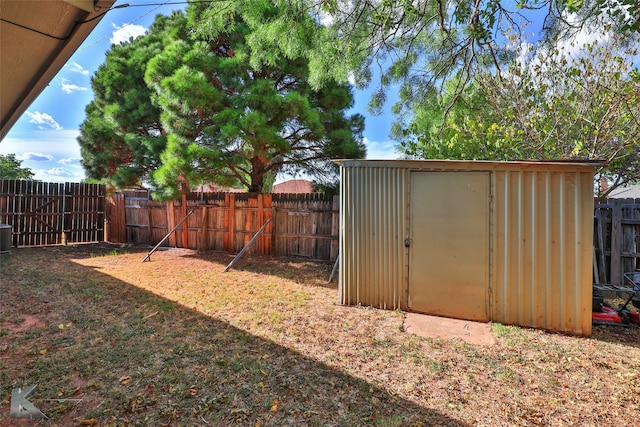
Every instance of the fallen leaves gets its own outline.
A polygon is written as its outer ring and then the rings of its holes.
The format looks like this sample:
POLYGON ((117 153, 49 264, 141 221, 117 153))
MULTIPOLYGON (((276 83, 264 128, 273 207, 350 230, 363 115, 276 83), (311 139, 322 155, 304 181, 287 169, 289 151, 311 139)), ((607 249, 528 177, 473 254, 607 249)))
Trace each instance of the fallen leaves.
MULTIPOLYGON (((229 275, 218 275, 218 263, 227 265, 225 255, 204 253, 182 256, 177 250, 159 254, 153 262, 140 266, 138 254, 123 254, 106 258, 81 256, 80 251, 96 250, 89 246, 77 250, 73 261, 60 249, 61 256, 44 255, 39 267, 37 250, 21 249, 20 268, 34 268, 21 274, 21 281, 37 276, 36 286, 24 289, 53 307, 37 320, 48 327, 30 329, 16 346, 17 333, 1 337, 9 342, 0 359, 0 373, 11 380, 29 377, 51 390, 54 398, 76 395, 82 402, 51 400, 43 388, 37 405, 49 415, 54 414, 59 425, 242 425, 260 427, 271 425, 397 425, 417 427, 431 425, 596 425, 604 418, 631 425, 638 419, 629 415, 640 411, 640 347, 640 329, 633 324, 623 332, 598 327, 593 340, 510 327, 493 347, 482 348, 443 339, 437 340, 419 338, 400 330, 403 313, 335 304, 335 287, 327 287, 324 265, 257 258, 229 275), (197 301, 198 311, 188 310, 197 301), (49 266, 44 276, 41 265, 49 266), (87 289, 88 279, 95 284, 87 289)), ((1 267, 8 278, 7 313, 0 312, 0 325, 6 324, 25 300, 11 283, 16 268, 9 263, 1 267)))

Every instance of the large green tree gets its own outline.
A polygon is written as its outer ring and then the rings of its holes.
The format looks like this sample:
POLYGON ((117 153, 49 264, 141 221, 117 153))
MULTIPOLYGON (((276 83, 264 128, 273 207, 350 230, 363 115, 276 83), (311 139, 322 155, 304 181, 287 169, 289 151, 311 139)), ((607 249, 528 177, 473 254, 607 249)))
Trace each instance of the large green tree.
POLYGON ((82 162, 88 178, 105 180, 120 188, 140 185, 144 182, 152 182, 151 173, 159 167, 161 154, 165 149, 167 136, 160 120, 161 109, 153 100, 154 93, 144 80, 147 64, 152 58, 161 53, 167 43, 177 37, 186 37, 186 17, 181 13, 175 13, 170 16, 158 16, 146 35, 122 44, 113 45, 107 53, 105 63, 99 67, 91 82, 94 93, 94 99, 86 108, 86 117, 80 128, 79 142, 82 155, 82 162))
POLYGON ((15 154, 8 154, 6 155, 0 155, 0 179, 31 179, 34 175, 32 171, 28 168, 22 167, 22 161, 16 158, 15 154))
MULTIPOLYGON (((176 189, 175 183, 195 184, 210 181, 228 185, 238 182, 252 192, 266 191, 265 184, 278 171, 303 171, 321 180, 335 178, 336 168, 331 159, 365 157, 365 149, 361 138, 365 120, 360 114, 349 115, 345 112, 354 105, 350 86, 330 81, 317 91, 309 84, 309 61, 302 56, 290 57, 274 55, 269 62, 255 62, 254 57, 265 53, 252 49, 247 40, 264 25, 290 11, 274 7, 269 1, 254 5, 255 20, 229 9, 215 25, 201 23, 210 10, 201 6, 189 7, 189 26, 196 36, 189 38, 175 38, 162 53, 149 62, 145 80, 156 92, 155 100, 162 109, 161 122, 168 135, 167 147, 162 156, 162 165, 154 175, 157 183, 170 193, 176 189)), ((281 42, 286 44, 290 36, 282 33, 281 42)), ((306 15, 299 13, 300 20, 309 19, 306 15)), ((222 6, 213 2, 212 6, 217 10, 222 6)), ((310 27, 315 28, 317 24, 309 20, 310 27)))
POLYGON ((110 177, 118 187, 146 181, 170 198, 188 187, 205 182, 243 186, 250 191, 268 190, 268 184, 279 171, 305 171, 321 181, 335 179, 337 170, 331 159, 365 157, 365 149, 362 140, 364 117, 345 113, 354 104, 350 85, 328 82, 321 90, 310 86, 308 60, 300 56, 294 58, 280 57, 259 66, 252 59, 258 54, 245 42, 266 21, 285 12, 264 1, 257 13, 263 18, 250 21, 229 10, 217 31, 202 30, 201 21, 208 9, 201 3, 188 6, 189 18, 178 12, 169 18, 159 18, 147 35, 125 44, 113 47, 93 81, 96 98, 87 108, 87 118, 82 126, 80 139, 84 164, 91 178, 110 177))
POLYGON ((395 133, 405 154, 422 158, 450 158, 512 160, 516 159, 577 160, 601 160, 603 165, 598 169, 598 178, 604 177, 613 182, 611 188, 640 180, 640 75, 633 64, 637 53, 635 48, 614 37, 605 42, 590 44, 572 54, 558 47, 541 49, 532 54, 526 61, 515 61, 506 73, 499 75, 484 72, 454 101, 445 95, 433 94, 427 103, 415 104, 415 114, 409 123, 396 125, 395 133))

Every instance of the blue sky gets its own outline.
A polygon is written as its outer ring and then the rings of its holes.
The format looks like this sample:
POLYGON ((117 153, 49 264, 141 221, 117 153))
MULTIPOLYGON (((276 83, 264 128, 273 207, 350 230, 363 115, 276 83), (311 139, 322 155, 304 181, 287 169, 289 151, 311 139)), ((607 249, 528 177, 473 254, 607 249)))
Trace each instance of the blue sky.
MULTIPOLYGON (((81 181, 85 176, 80 161, 80 149, 76 139, 79 133, 78 129, 85 117, 85 108, 93 98, 90 82, 90 78, 105 59, 105 53, 112 44, 144 33, 158 14, 168 14, 174 9, 182 9, 185 5, 156 5, 166 1, 150 0, 118 0, 115 5, 127 3, 133 6, 109 11, 94 30, 42 93, 32 104, 0 143, 0 154, 15 154, 22 162, 22 166, 30 168, 35 174, 34 179, 52 182, 81 181), (152 6, 142 6, 150 3, 157 4, 152 6)), ((367 92, 356 92, 354 112, 358 112, 366 116, 365 135, 369 159, 390 159, 399 157, 395 151, 395 143, 388 138, 392 119, 390 114, 372 116, 365 113, 369 96, 367 92)))

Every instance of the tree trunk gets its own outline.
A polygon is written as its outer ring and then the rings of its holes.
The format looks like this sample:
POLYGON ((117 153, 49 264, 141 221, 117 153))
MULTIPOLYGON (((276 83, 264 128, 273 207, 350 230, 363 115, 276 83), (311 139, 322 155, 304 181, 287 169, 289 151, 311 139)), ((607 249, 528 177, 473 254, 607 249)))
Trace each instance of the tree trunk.
POLYGON ((266 159, 257 156, 251 159, 252 166, 251 173, 251 184, 249 187, 248 191, 254 193, 262 193, 264 184, 266 169, 268 163, 266 159))

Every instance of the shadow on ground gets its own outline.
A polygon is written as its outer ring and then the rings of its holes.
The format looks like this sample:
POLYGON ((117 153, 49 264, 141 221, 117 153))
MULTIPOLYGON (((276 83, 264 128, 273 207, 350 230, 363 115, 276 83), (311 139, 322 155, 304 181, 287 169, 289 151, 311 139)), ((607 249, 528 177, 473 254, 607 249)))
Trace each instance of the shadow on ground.
MULTIPOLYGON (((50 417, 49 421, 29 425, 67 426, 83 421, 103 426, 130 425, 323 425, 380 425, 384 426, 419 425, 464 425, 458 421, 388 393, 384 390, 289 349, 249 334, 245 331, 73 262, 74 258, 91 254, 97 256, 107 255, 115 249, 106 245, 99 245, 89 249, 68 247, 20 249, 0 258, 2 277, 0 287, 0 425, 8 425, 9 401, 12 388, 37 384, 39 389, 30 400, 50 417)), ((251 262, 238 267, 251 270, 251 262)))
POLYGON ((592 338, 601 341, 640 348, 640 325, 636 324, 631 324, 623 326, 603 325, 593 325, 592 338))

